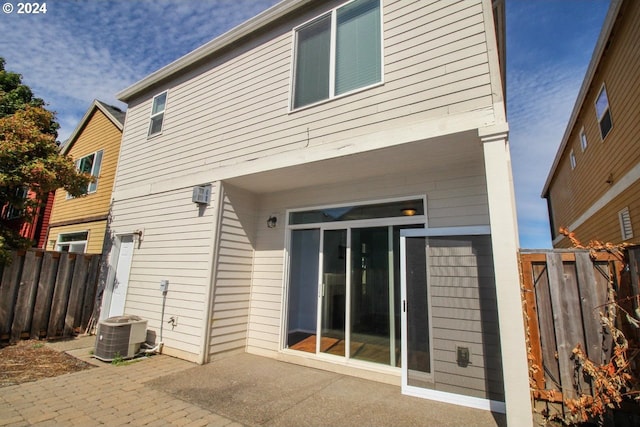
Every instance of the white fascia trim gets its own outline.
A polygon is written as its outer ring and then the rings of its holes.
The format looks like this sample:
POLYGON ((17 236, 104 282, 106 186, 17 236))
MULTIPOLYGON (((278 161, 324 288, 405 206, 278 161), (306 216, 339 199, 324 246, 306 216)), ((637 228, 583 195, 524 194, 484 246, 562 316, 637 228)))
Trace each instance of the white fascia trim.
POLYGON ((411 386, 402 387, 402 394, 447 403, 478 409, 501 413, 506 413, 506 406, 504 402, 474 397, 466 396, 458 394, 440 391, 411 386))
POLYGON ((164 67, 156 71, 129 87, 118 93, 116 96, 121 102, 126 102, 138 94, 152 86, 179 73, 193 64, 213 54, 217 51, 235 42, 241 38, 253 32, 312 1, 313 0, 284 0, 279 3, 205 44, 199 47, 164 67))
POLYGON ((575 125, 579 113, 582 109, 586 95, 592 83, 593 78, 602 56, 622 4, 623 0, 611 0, 610 6, 597 42, 593 54, 583 81, 559 148, 557 152, 542 191, 541 197, 545 197, 566 146, 570 135, 575 125))
MULTIPOLYGON (((569 230, 573 231, 586 222, 589 218, 595 214, 632 185, 638 180, 640 179, 640 163, 639 163, 619 180, 599 199, 592 205, 569 226, 569 230)), ((562 235, 559 235, 551 242, 555 245, 561 241, 566 236, 562 235)))

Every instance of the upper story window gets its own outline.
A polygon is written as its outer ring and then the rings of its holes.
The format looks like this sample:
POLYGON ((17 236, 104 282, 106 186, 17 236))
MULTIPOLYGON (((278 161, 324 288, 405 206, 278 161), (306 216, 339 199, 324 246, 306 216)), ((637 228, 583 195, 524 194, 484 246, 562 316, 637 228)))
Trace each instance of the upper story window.
POLYGON ((604 139, 612 128, 612 120, 609 107, 609 103, 605 85, 603 84, 602 88, 599 93, 595 103, 595 107, 601 133, 601 137, 604 141, 604 139))
POLYGON ((148 136, 151 136, 160 133, 162 130, 165 108, 166 108, 167 93, 166 91, 154 97, 150 119, 150 122, 148 136))
MULTIPOLYGON (((99 151, 92 153, 81 158, 76 161, 75 164, 78 171, 89 174, 96 178, 94 182, 88 184, 86 193, 88 194, 93 193, 97 191, 99 172, 100 174, 101 163, 103 155, 103 150, 99 150, 99 151)), ((68 193, 66 198, 73 198, 68 193)))
POLYGON ((292 106, 295 109, 376 84, 382 82, 382 33, 380 0, 354 0, 325 14, 295 29, 295 49, 292 106))
POLYGON ((582 128, 580 132, 580 138, 581 146, 583 153, 586 149, 588 144, 587 145, 587 140, 584 128, 582 128))
POLYGON ((576 158, 575 154, 573 150, 571 150, 570 155, 570 162, 572 171, 574 168, 575 170, 576 164, 577 166, 576 158))

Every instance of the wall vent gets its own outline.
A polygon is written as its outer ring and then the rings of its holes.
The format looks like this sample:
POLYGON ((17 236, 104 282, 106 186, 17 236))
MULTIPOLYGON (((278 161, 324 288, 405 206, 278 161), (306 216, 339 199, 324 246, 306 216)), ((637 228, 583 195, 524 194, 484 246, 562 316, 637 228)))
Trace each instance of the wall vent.
POLYGON ((211 185, 203 185, 199 186, 195 186, 193 189, 192 202, 200 204, 204 204, 208 205, 210 203, 211 189, 211 185))
POLYGON ((621 231, 622 239, 624 241, 633 238, 633 233, 630 215, 628 207, 626 207, 618 213, 621 231))

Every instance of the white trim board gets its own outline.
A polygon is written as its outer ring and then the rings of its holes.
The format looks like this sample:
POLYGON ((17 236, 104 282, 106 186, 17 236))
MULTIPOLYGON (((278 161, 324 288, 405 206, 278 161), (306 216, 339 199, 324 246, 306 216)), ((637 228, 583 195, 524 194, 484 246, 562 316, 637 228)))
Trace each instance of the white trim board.
POLYGON ((424 398, 435 401, 484 410, 506 414, 506 406, 504 402, 474 397, 466 396, 458 394, 440 391, 411 386, 402 387, 402 394, 420 398, 424 398))

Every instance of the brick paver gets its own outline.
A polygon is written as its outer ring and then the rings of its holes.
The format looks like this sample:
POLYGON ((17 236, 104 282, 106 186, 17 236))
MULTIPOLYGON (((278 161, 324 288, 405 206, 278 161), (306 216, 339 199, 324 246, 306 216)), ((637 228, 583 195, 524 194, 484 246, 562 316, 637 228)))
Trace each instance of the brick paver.
POLYGON ((0 427, 8 426, 12 427, 41 425, 46 426, 93 426, 97 425, 116 426, 126 425, 147 426, 241 427, 238 423, 202 408, 146 386, 146 382, 161 376, 182 371, 194 367, 191 363, 166 356, 158 355, 121 366, 102 364, 97 368, 9 387, 0 388, 0 427))

